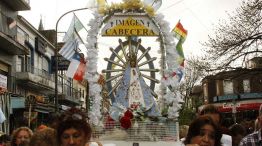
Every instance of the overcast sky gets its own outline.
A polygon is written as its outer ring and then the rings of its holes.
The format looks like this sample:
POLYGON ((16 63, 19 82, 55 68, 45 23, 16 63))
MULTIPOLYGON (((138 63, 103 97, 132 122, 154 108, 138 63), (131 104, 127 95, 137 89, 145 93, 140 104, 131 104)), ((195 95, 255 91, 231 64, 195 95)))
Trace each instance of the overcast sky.
MULTIPOLYGON (((186 58, 193 54, 200 54, 200 50, 203 49, 199 42, 202 42, 206 40, 208 35, 212 33, 214 26, 218 23, 219 19, 227 19, 227 13, 232 13, 240 4, 242 0, 162 0, 162 5, 157 12, 162 13, 165 17, 164 19, 170 23, 170 28, 173 28, 179 20, 180 20, 184 27, 184 28, 188 30, 188 34, 187 39, 183 45, 184 53, 186 58)), ((55 29, 56 22, 61 15, 70 10, 86 7, 92 0, 30 0, 31 11, 27 11, 18 13, 23 16, 34 26, 38 29, 39 22, 41 17, 42 17, 45 30, 46 29, 55 29)), ((63 17, 59 23, 58 27, 58 31, 66 31, 69 26, 72 15, 69 14, 63 17)), ((86 26, 90 18, 92 18, 92 11, 84 10, 84 11, 75 12, 79 18, 86 26)), ((110 3, 120 1, 118 0, 106 0, 110 3)))

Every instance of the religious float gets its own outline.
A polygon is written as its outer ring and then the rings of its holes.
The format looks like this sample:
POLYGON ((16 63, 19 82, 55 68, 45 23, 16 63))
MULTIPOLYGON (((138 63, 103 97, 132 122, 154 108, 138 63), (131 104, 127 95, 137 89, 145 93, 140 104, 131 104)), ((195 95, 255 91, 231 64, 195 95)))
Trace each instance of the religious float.
MULTIPOLYGON (((175 40, 174 32, 170 30, 168 22, 164 20, 164 15, 155 12, 160 7, 162 2, 158 0, 156 1, 147 0, 143 1, 137 0, 122 0, 124 2, 108 4, 100 3, 94 13, 94 18, 90 20, 89 24, 90 28, 88 35, 86 47, 88 56, 86 60, 88 69, 85 74, 85 78, 89 81, 89 95, 91 99, 92 106, 88 114, 93 127, 93 140, 102 142, 105 145, 138 145, 142 146, 151 145, 159 145, 161 144, 173 146, 179 141, 179 131, 177 119, 179 115, 178 111, 181 107, 180 103, 184 101, 176 91, 183 74, 183 68, 184 56, 180 54, 176 49, 176 45, 180 43, 175 40), (111 55, 104 60, 107 62, 107 68, 102 71, 103 75, 97 73, 98 55, 98 34, 102 37, 118 37, 118 45, 110 47, 111 55), (154 38, 159 45, 150 47, 143 47, 151 44, 147 40, 148 37, 154 38), (151 49, 157 49, 158 57, 151 57, 150 53, 151 49), (158 60, 159 65, 154 61, 158 60)), ((180 35, 179 41, 183 42, 186 32, 180 23, 178 24, 181 29, 177 29, 180 35)))

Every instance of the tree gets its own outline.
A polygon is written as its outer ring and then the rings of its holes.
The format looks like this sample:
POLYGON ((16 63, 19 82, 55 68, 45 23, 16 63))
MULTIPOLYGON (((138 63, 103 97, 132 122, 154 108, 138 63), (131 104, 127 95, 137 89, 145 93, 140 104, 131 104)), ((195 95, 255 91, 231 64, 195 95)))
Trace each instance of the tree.
POLYGON ((185 102, 184 101, 185 106, 189 106, 190 104, 189 102, 191 98, 191 96, 190 96, 194 87, 194 86, 199 85, 203 77, 205 77, 209 73, 204 70, 207 70, 209 67, 209 65, 204 63, 199 59, 193 56, 192 57, 187 59, 186 62, 185 70, 185 74, 183 82, 180 85, 180 89, 179 87, 180 93, 183 97, 185 102))
POLYGON ((243 67, 246 60, 252 58, 250 57, 258 56, 262 55, 261 45, 262 33, 261 24, 262 26, 262 16, 261 12, 262 8, 262 0, 247 0, 243 1, 240 7, 236 9, 235 13, 232 15, 228 14, 229 18, 229 21, 224 20, 220 20, 218 24, 215 29, 214 35, 209 37, 207 41, 202 44, 207 48, 206 52, 210 55, 205 56, 205 61, 212 65, 209 71, 216 70, 223 70, 230 69, 238 67, 243 67), (241 64, 238 63, 241 62, 241 64))
POLYGON ((198 98, 200 97, 192 96, 192 94, 193 88, 197 85, 199 85, 203 77, 207 75, 208 74, 205 70, 210 67, 207 65, 209 64, 203 64, 201 60, 196 57, 192 56, 186 60, 185 73, 185 74, 184 78, 179 87, 179 91, 182 96, 182 97, 184 100, 184 102, 180 111, 180 116, 179 121, 181 125, 185 124, 189 124, 192 119, 192 117, 194 117, 196 113, 193 109, 197 110, 197 107, 202 104, 204 104, 199 101, 202 101, 198 98))

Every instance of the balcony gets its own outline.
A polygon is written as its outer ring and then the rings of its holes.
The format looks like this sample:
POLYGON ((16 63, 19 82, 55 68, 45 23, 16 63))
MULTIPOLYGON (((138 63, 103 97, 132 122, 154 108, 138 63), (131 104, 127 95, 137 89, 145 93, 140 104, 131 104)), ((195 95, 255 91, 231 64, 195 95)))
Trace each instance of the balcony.
MULTIPOLYGON (((24 65, 28 67, 26 67, 16 71, 16 79, 17 83, 25 89, 30 90, 34 90, 39 92, 45 95, 54 95, 55 83, 55 78, 54 74, 49 74, 49 73, 45 71, 31 66, 27 64, 26 65, 24 65)), ((68 105, 73 106, 78 105, 81 103, 80 99, 85 97, 81 90, 72 87, 66 78, 60 75, 57 77, 59 78, 58 83, 58 99, 60 104, 68 105), (64 82, 68 82, 67 84, 64 82)))
POLYGON ((29 52, 28 48, 27 48, 19 43, 15 41, 11 38, 5 34, 1 32, 0 33, 0 49, 4 50, 5 51, 9 54, 16 55, 24 55, 29 54, 29 52))
MULTIPOLYGON (((19 72, 19 69, 16 73, 16 79, 18 83, 19 84, 23 86, 23 88, 31 90, 39 91, 41 93, 46 95, 47 94, 53 94, 54 92, 55 84, 54 79, 54 75, 52 74, 50 74, 45 71, 34 67, 28 66, 24 68, 22 68, 19 72)), ((61 86, 60 89, 61 91, 61 86)))
POLYGON ((30 4, 30 0, 3 0, 12 10, 16 11, 20 11, 29 10, 31 9, 30 4))
MULTIPOLYGON (((0 23, 0 49, 12 55, 28 55, 29 53, 29 49, 24 45, 24 41, 21 43, 19 40, 18 42, 18 38, 22 38, 17 36, 22 36, 18 33, 17 29, 16 22, 13 18, 9 17, 7 17, 1 13, 0 16, 2 19, 2 23, 0 23)), ((26 40, 26 38, 27 37, 23 36, 24 39, 22 40, 26 40)))
POLYGON ((81 91, 66 84, 63 84, 62 87, 63 87, 62 89, 62 93, 58 95, 59 104, 62 104, 70 106, 76 106, 81 104, 81 98, 85 98, 83 97, 84 95, 81 91))

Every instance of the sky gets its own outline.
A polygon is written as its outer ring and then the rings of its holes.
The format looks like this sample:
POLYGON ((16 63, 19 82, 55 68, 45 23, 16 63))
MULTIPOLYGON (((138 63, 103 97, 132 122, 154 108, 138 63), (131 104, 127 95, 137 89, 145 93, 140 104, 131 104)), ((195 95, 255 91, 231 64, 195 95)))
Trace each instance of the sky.
MULTIPOLYGON (((170 28, 173 28, 179 20, 183 24, 184 28, 188 30, 188 35, 186 40, 183 45, 184 50, 185 58, 187 58, 193 55, 201 55, 204 48, 200 43, 206 41, 209 35, 211 35, 215 26, 217 25, 220 19, 227 19, 228 17, 227 13, 232 13, 241 4, 241 0, 162 0, 162 5, 156 13, 161 13, 164 15, 164 19, 169 22, 170 28)), ((30 0, 31 11, 22 11, 18 13, 26 18, 34 27, 38 28, 40 20, 42 17, 44 29, 55 29, 56 23, 60 16, 68 11, 75 9, 82 8, 87 6, 94 0, 41 0, 43 1, 35 0, 30 0)), ((66 32, 70 24, 72 16, 73 15, 69 14, 61 18, 58 24, 58 32, 66 32)), ((89 10, 77 11, 76 14, 85 26, 87 26, 88 22, 92 16, 92 11, 89 10)), ((110 47, 110 43, 105 41, 100 43, 105 47, 110 47)), ((118 2, 121 0, 107 0, 108 3, 114 2, 118 2)))

